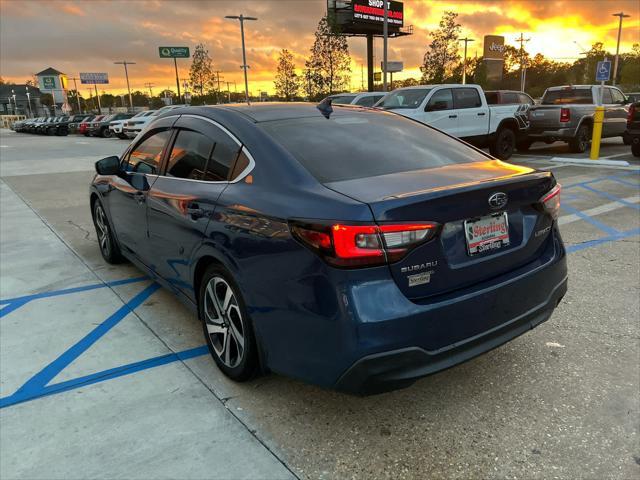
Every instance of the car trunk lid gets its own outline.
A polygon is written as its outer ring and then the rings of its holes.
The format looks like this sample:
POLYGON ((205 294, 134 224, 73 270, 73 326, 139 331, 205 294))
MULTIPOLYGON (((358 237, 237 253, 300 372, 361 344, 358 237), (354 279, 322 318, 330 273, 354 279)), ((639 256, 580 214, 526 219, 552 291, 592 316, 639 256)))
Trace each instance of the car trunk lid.
POLYGON ((544 252, 552 221, 538 206, 539 199, 552 188, 554 181, 552 174, 494 160, 490 160, 373 177, 327 183, 327 187, 369 205, 377 223, 437 222, 440 226, 438 234, 431 240, 414 248, 402 259, 390 265, 391 273, 401 291, 410 299, 419 299, 448 292, 501 275, 536 260, 544 252), (505 228, 509 236, 501 239, 499 248, 488 248, 495 243, 490 231, 487 250, 470 253, 470 248, 479 238, 467 240, 467 230, 474 227, 480 234, 487 228, 505 228), (489 198, 497 193, 506 194, 506 206, 496 208, 489 205, 489 198))

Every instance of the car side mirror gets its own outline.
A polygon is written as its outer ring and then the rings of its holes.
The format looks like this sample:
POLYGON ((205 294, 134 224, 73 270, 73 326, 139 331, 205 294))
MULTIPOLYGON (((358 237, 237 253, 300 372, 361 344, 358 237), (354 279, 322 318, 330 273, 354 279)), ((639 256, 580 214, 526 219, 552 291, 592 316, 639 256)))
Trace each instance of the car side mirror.
POLYGON ((100 175, 117 175, 120 170, 120 161, 119 157, 115 156, 111 156, 102 159, 96 162, 95 165, 96 172, 100 175))

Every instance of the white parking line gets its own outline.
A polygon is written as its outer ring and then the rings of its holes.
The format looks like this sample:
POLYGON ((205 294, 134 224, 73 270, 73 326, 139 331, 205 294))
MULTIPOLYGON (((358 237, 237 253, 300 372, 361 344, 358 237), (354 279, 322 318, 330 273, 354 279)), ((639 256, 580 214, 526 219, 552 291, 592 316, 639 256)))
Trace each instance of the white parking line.
MULTIPOLYGON (((619 202, 615 201, 605 204, 581 212, 589 216, 593 216, 609 212, 626 206, 619 202)), ((575 222, 582 219, 578 215, 574 214, 564 215, 559 217, 558 221, 559 225, 563 225, 575 222)), ((631 203, 640 203, 640 196, 632 196, 621 199, 622 200, 631 203)))

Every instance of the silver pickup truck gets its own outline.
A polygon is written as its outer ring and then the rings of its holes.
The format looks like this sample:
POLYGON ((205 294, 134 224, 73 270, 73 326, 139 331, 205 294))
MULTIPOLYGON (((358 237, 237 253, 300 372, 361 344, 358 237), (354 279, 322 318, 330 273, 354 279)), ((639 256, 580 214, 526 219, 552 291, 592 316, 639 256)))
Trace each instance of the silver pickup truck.
MULTIPOLYGON (((600 85, 575 85, 569 86, 550 87, 546 90, 539 105, 532 106, 529 110, 529 119, 530 125, 527 135, 527 139, 518 143, 517 149, 525 152, 534 141, 542 141, 549 143, 559 140, 568 142, 572 152, 581 153, 587 150, 590 142, 593 124, 593 117, 600 93, 600 85)), ((615 87, 605 86, 603 94, 603 105, 605 109, 605 115, 602 134, 603 138, 619 136, 624 136, 628 111, 628 101, 624 94, 615 87)))

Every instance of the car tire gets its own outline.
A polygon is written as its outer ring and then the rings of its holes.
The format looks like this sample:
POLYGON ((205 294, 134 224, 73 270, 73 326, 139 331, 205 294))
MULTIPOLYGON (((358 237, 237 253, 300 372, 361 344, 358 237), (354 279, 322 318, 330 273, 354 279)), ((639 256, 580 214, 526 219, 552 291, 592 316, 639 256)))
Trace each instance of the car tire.
POLYGON ((632 154, 636 157, 640 157, 640 141, 632 143, 631 148, 632 154))
POLYGON ((128 138, 127 136, 121 133, 117 133, 119 134, 116 134, 118 138, 123 140, 127 140, 128 138))
POLYGON ((622 136, 623 141, 624 145, 632 145, 632 137, 626 132, 624 132, 622 136))
POLYGON ((577 132, 575 137, 569 141, 569 145, 571 152, 576 153, 584 153, 588 149, 591 138, 591 131, 589 125, 582 124, 579 128, 577 132))
POLYGON ((53 136, 55 133, 55 129, 51 128, 48 128, 46 131, 46 135, 49 136, 53 136))
POLYGON ((516 147, 516 136, 514 131, 509 128, 502 128, 497 132, 493 141, 490 146, 490 153, 494 156, 502 160, 510 159, 516 147))
POLYGON ((529 140, 521 140, 523 141, 519 141, 516 143, 516 147, 517 151, 522 152, 528 152, 533 142, 529 140))
POLYGON ((108 138, 112 137, 112 131, 108 128, 103 128, 101 131, 101 132, 100 136, 104 138, 108 138))
POLYGON ((93 220, 98 240, 100 251, 105 261, 110 264, 115 264, 122 263, 124 259, 122 255, 119 247, 115 239, 104 208, 99 200, 95 200, 93 207, 93 220))
POLYGON ((239 289, 229 273, 219 265, 211 265, 206 270, 201 278, 198 301, 198 311, 202 323, 205 339, 211 355, 221 371, 232 380, 240 382, 248 380, 254 376, 258 370, 258 355, 253 326, 239 289))

